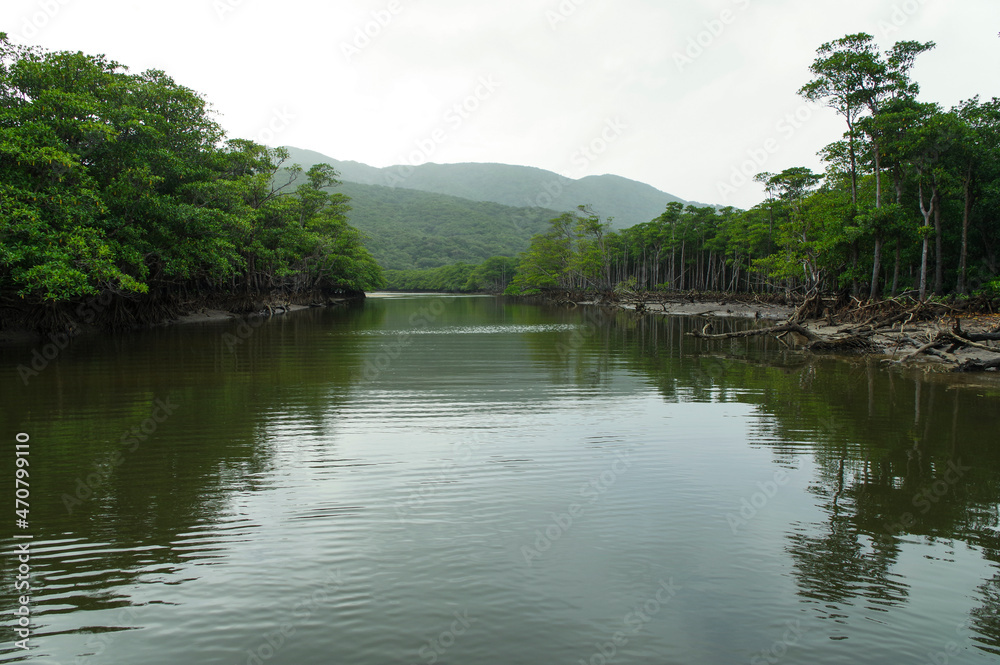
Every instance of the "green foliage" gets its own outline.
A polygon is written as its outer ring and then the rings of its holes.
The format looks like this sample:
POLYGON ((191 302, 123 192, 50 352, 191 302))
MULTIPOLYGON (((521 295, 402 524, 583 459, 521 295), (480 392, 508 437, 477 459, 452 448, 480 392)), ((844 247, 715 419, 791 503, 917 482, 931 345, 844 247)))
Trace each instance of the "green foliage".
POLYGON ((588 288, 606 290, 611 288, 610 263, 610 248, 617 236, 609 231, 610 225, 585 206, 579 206, 577 212, 567 212, 549 221, 550 231, 533 237, 529 250, 521 255, 517 274, 511 282, 506 293, 520 295, 539 289, 564 288, 588 288))
MULTIPOLYGON (((539 227, 531 230, 518 252, 524 249, 531 234, 542 232, 553 211, 573 210, 581 200, 613 218, 616 229, 640 223, 658 214, 670 201, 677 202, 681 199, 646 184, 613 175, 589 176, 575 180, 539 168, 490 163, 441 164, 429 163, 413 166, 396 166, 379 169, 355 162, 335 160, 316 152, 289 147, 292 161, 305 165, 327 162, 333 164, 342 175, 352 197, 358 200, 353 184, 374 185, 460 198, 469 201, 497 203, 507 207, 547 210, 539 227)), ((359 221, 360 228, 370 230, 359 221)))
POLYGON ((526 250, 532 236, 543 231, 555 211, 533 208, 517 208, 495 203, 477 202, 450 196, 407 189, 344 182, 342 189, 352 200, 351 222, 370 237, 369 246, 378 263, 387 269, 404 270, 430 268, 458 262, 479 263, 493 256, 511 256, 526 250))
POLYGON ((468 291, 484 291, 492 293, 503 293, 512 281, 517 271, 517 264, 514 259, 506 256, 496 256, 487 260, 475 268, 470 275, 464 288, 468 291))
POLYGON ((987 283, 983 287, 977 291, 975 295, 986 295, 992 297, 1000 297, 1000 277, 999 277, 987 283))
POLYGON ((468 292, 477 290, 468 286, 476 267, 469 264, 458 263, 435 268, 420 270, 386 270, 386 288, 390 290, 403 291, 455 292, 468 292))
MULTIPOLYGON (((17 46, 0 37, 0 288, 33 303, 67 301, 106 291, 122 294, 170 291, 183 285, 254 292, 278 288, 363 290, 381 285, 381 272, 363 245, 361 235, 346 223, 347 199, 323 190, 337 182, 332 167, 314 166, 297 190, 272 185, 286 155, 245 140, 226 140, 204 98, 155 69, 131 75, 124 66, 102 57, 17 46)), ((302 176, 300 168, 284 169, 289 184, 302 176)))
POLYGON ((585 212, 582 220, 571 213, 551 221, 549 230, 534 237, 507 292, 517 294, 555 288, 604 290, 615 284, 622 293, 661 288, 786 293, 841 289, 860 295, 864 286, 872 296, 915 288, 923 298, 930 270, 934 270, 934 292, 940 295, 950 287, 965 294, 969 278, 994 284, 1000 261, 1000 230, 995 213, 1000 207, 1000 98, 984 103, 975 97, 949 112, 914 99, 920 88, 908 78, 916 57, 934 47, 934 43, 902 42, 881 53, 871 35, 859 33, 820 46, 811 70, 815 78, 799 91, 806 99, 825 102, 847 120, 848 132, 820 152, 829 167, 823 176, 801 166, 755 176, 767 192, 767 200, 747 211, 668 204, 658 218, 610 233, 585 212))

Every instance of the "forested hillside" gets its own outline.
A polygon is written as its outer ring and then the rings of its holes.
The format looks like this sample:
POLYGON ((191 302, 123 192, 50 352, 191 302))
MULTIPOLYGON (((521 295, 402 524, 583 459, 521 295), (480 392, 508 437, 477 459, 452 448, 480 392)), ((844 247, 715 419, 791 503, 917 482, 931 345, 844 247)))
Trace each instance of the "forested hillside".
POLYGON ((243 139, 227 139, 202 96, 172 80, 165 72, 153 70, 131 75, 124 65, 96 56, 14 45, 0 32, 0 300, 8 319, 74 323, 66 312, 89 297, 110 296, 117 324, 138 323, 177 302, 224 296, 247 299, 275 293, 308 297, 330 293, 359 293, 382 284, 382 273, 362 243, 360 234, 346 222, 347 198, 329 190, 337 181, 331 167, 317 164, 306 171, 284 168, 286 153, 243 139))
POLYGON ((532 167, 482 163, 450 164, 425 163, 414 167, 402 165, 379 169, 356 162, 339 161, 313 151, 287 147, 292 161, 306 168, 315 163, 329 163, 337 169, 343 181, 386 186, 450 195, 476 201, 492 202, 515 207, 537 207, 565 212, 583 204, 590 205, 603 216, 611 219, 613 228, 623 228, 647 221, 660 214, 669 202, 689 203, 646 184, 613 175, 590 176, 575 180, 550 171, 532 167))
POLYGON ((382 267, 393 270, 404 270, 442 266, 459 262, 479 263, 495 255, 514 255, 527 249, 532 236, 546 230, 549 220, 559 215, 556 211, 539 208, 519 208, 414 190, 344 182, 338 190, 351 198, 350 222, 368 236, 367 246, 382 267))

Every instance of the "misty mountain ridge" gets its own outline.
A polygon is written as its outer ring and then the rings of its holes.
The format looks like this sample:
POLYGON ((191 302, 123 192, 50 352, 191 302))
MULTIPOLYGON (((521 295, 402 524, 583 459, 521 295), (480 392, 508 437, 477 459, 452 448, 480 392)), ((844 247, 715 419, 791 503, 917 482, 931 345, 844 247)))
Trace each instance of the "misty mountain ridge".
POLYGON ((285 146, 290 155, 289 163, 298 164, 305 169, 319 163, 328 163, 335 168, 344 182, 408 189, 521 208, 542 208, 560 211, 574 210, 580 205, 588 205, 604 219, 612 219, 612 228, 623 228, 652 220, 661 214, 670 202, 692 203, 643 183, 615 175, 588 176, 575 180, 544 169, 495 163, 423 164, 416 166, 397 165, 383 168, 373 167, 359 162, 338 160, 318 152, 285 146))

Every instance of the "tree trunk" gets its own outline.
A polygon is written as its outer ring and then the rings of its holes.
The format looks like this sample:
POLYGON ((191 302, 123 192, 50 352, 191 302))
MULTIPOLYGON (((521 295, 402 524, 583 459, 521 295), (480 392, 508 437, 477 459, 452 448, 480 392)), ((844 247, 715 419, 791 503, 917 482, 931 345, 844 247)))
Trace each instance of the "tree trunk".
MULTIPOLYGON (((881 238, 876 235, 873 262, 872 282, 870 292, 870 299, 875 300, 878 296, 879 292, 882 249, 883 242, 881 238)), ((872 141, 875 165, 876 199, 876 210, 881 209, 882 204, 881 161, 880 149, 878 143, 873 137, 872 141)), ((876 230, 876 234, 880 232, 876 230)))
POLYGON ((851 186, 852 204, 856 209, 857 203, 857 165, 855 142, 855 131, 850 117, 852 109, 848 108, 847 119, 847 123, 849 127, 849 145, 851 168, 851 186))
POLYGON ((934 293, 939 296, 943 294, 943 268, 942 229, 940 192, 935 186, 935 192, 934 194, 936 201, 934 208, 935 246, 935 262, 934 293))
POLYGON ((882 245, 883 243, 881 238, 876 235, 875 242, 875 246, 873 256, 873 261, 872 280, 869 298, 874 301, 877 298, 879 293, 880 271, 881 267, 882 245))
POLYGON ((858 280, 857 272, 859 260, 859 250, 857 241, 855 240, 851 245, 851 253, 852 275, 851 290, 852 296, 857 297, 860 292, 860 288, 858 280))
POLYGON ((970 164, 966 171, 963 183, 963 191, 964 205, 961 238, 960 256, 958 273, 957 290, 959 294, 966 294, 967 251, 968 243, 968 230, 972 204, 972 165, 970 164))
POLYGON ((893 277, 891 291, 892 298, 896 296, 898 292, 898 287, 901 258, 901 241, 897 237, 895 245, 895 257, 893 277))
MULTIPOLYGON (((925 301, 926 295, 927 272, 929 249, 929 237, 926 231, 923 233, 922 246, 921 263, 919 281, 919 301, 925 301)), ((918 186, 919 200, 920 210, 924 220, 923 226, 926 230, 930 225, 930 219, 934 211, 936 198, 933 192, 930 198, 930 208, 925 207, 922 185, 921 181, 918 186)))
POLYGON ((685 263, 686 257, 686 241, 682 240, 680 263, 679 286, 680 290, 685 290, 686 284, 686 267, 685 263))

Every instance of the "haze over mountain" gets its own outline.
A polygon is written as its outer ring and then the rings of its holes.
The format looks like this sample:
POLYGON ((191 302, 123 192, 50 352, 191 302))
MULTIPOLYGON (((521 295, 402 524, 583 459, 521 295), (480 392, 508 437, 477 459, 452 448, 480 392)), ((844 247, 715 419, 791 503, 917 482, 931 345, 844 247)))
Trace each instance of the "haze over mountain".
POLYGON ((613 228, 622 228, 649 221, 662 213, 669 202, 680 201, 687 206, 689 202, 640 182, 613 175, 589 176, 575 181, 548 170, 531 167, 489 163, 443 164, 428 163, 417 166, 394 166, 379 168, 352 161, 341 161, 314 151, 285 146, 290 154, 289 162, 300 164, 305 170, 316 163, 329 163, 338 171, 342 181, 437 193, 478 201, 498 203, 508 206, 552 209, 560 212, 574 210, 581 204, 590 205, 603 219, 611 218, 613 228))
POLYGON ((520 208, 403 188, 394 188, 346 181, 335 190, 350 197, 349 222, 368 236, 366 245, 380 265, 387 269, 405 270, 436 267, 460 262, 478 264, 493 256, 515 256, 528 248, 531 237, 549 229, 548 221, 558 216, 558 211, 540 208, 520 208))

